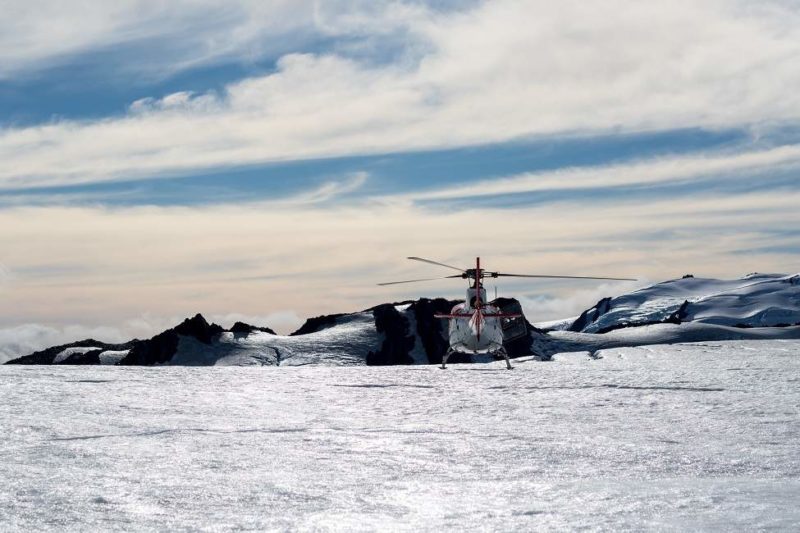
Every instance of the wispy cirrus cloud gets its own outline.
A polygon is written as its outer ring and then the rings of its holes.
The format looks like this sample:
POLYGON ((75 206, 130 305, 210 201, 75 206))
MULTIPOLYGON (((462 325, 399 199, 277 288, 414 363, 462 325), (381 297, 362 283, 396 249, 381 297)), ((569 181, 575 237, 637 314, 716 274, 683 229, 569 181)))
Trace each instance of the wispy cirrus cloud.
POLYGON ((356 172, 344 180, 332 181, 328 181, 316 188, 306 192, 302 192, 290 197, 275 201, 279 204, 285 206, 295 206, 299 207, 304 205, 326 203, 359 190, 367 181, 369 174, 365 172, 356 172))
POLYGON ((706 152, 696 153, 686 156, 659 157, 616 164, 573 168, 568 167, 550 171, 529 173, 512 176, 499 176, 462 185, 457 185, 433 190, 412 192, 404 195, 398 195, 398 199, 417 201, 471 198, 483 196, 506 195, 552 190, 601 189, 640 185, 653 185, 661 183, 673 183, 694 178, 714 177, 723 182, 736 176, 794 171, 800 168, 800 145, 793 144, 771 148, 742 151, 706 152))
POLYGON ((67 3, 51 0, 37 0, 33 2, 3 1, 3 17, 0 23, 0 79, 34 75, 50 68, 79 60, 81 56, 95 54, 110 57, 125 57, 129 60, 113 62, 108 66, 114 75, 163 76, 198 65, 234 59, 245 60, 258 58, 262 55, 283 53, 313 38, 316 15, 314 1, 284 0, 222 2, 211 0, 169 2, 125 0, 109 2, 67 3))

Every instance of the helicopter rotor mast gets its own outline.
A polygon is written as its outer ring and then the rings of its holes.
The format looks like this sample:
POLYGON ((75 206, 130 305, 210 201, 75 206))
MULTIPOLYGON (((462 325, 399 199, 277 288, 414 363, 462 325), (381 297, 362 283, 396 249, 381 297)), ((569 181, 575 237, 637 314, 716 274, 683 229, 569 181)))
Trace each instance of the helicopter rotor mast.
POLYGON ((475 325, 475 329, 477 340, 480 341, 481 333, 481 326, 483 321, 482 310, 481 291, 482 285, 480 281, 482 277, 482 272, 480 268, 480 257, 476 257, 475 289, 475 306, 476 310, 475 315, 473 318, 475 325))

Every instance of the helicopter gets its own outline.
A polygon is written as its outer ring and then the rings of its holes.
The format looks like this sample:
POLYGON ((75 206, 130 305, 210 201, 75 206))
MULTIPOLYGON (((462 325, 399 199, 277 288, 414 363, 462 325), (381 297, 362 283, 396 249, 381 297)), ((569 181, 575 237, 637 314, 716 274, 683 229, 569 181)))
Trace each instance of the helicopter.
POLYGON ((504 345, 505 338, 504 332, 513 321, 523 317, 522 312, 505 312, 493 303, 488 301, 483 282, 485 278, 513 277, 526 278, 600 280, 623 281, 636 281, 635 279, 625 278, 549 275, 523 274, 514 274, 488 271, 481 268, 480 256, 476 258, 475 268, 465 269, 424 258, 412 256, 407 259, 426 263, 458 271, 459 274, 439 277, 377 283, 382 286, 447 279, 466 279, 469 283, 465 301, 454 306, 450 312, 445 314, 435 314, 434 317, 449 320, 449 347, 442 360, 441 368, 446 369, 447 360, 455 353, 476 354, 482 353, 500 356, 505 360, 507 369, 512 369, 508 353, 504 345))

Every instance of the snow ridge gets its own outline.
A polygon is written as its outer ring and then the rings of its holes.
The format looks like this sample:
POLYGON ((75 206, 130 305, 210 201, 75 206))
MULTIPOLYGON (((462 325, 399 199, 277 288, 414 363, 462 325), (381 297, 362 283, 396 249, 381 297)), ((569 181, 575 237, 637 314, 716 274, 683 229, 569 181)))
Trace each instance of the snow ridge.
POLYGON ((752 274, 736 280, 721 280, 698 278, 691 276, 659 283, 616 298, 605 298, 583 313, 570 327, 570 331, 588 333, 604 333, 616 329, 661 323, 695 322, 743 328, 758 327, 784 327, 800 324, 800 275, 770 274, 752 274))

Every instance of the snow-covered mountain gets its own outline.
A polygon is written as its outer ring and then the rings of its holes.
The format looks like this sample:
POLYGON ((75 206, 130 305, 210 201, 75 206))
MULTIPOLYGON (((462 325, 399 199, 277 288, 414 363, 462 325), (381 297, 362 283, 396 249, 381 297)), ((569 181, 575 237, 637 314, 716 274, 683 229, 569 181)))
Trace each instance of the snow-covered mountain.
POLYGON ((751 274, 741 279, 733 280, 706 279, 689 276, 656 284, 616 298, 604 298, 593 307, 587 310, 567 328, 571 331, 589 333, 603 333, 622 328, 662 323, 679 323, 694 322, 743 328, 762 327, 783 327, 800 324, 800 275, 768 274, 751 274))
MULTIPOLYGON (((320 316, 309 319, 296 331, 289 336, 277 335, 269 328, 260 328, 237 322, 229 331, 208 322, 199 314, 147 340, 134 340, 124 344, 107 344, 90 339, 51 348, 13 360, 6 364, 60 364, 87 365, 106 364, 129 365, 182 365, 191 366, 214 365, 258 365, 295 366, 313 364, 336 365, 383 365, 440 363, 448 345, 445 321, 433 317, 435 313, 448 312, 456 302, 440 298, 381 305, 360 312, 320 316)), ((525 321, 528 331, 524 336, 508 340, 506 347, 511 356, 531 355, 532 335, 536 330, 525 321)), ((455 355, 449 361, 456 362, 490 361, 493 357, 484 355, 477 356, 455 355)), ((515 299, 499 299, 498 304, 503 308, 520 305, 515 299)))
MULTIPOLYGON (((135 340, 122 344, 107 344, 91 339, 54 347, 13 360, 10 364, 117 365, 236 365, 298 366, 303 365, 374 365, 439 364, 448 347, 445 321, 434 318, 434 314, 449 311, 456 302, 440 298, 423 300, 383 304, 360 312, 320 316, 308 319, 302 327, 289 336, 277 335, 268 328, 238 323, 228 330, 206 321, 200 314, 148 340, 135 340)), ((520 331, 507 335, 506 348, 511 357, 534 355, 543 361, 563 352, 594 352, 610 348, 672 343, 728 340, 800 338, 800 275, 754 274, 738 280, 720 280, 686 277, 656 284, 619 297, 603 299, 575 320, 563 322, 548 333, 533 327, 524 318, 519 321, 520 331)), ((491 362, 492 356, 456 354, 449 360, 453 362, 491 362)), ((519 302, 509 297, 496 300, 501 309, 518 311, 519 302)))

